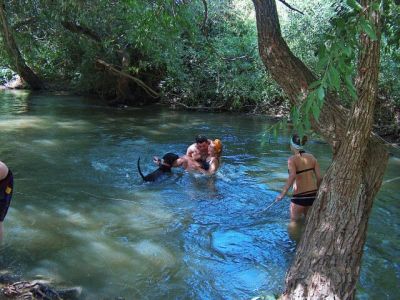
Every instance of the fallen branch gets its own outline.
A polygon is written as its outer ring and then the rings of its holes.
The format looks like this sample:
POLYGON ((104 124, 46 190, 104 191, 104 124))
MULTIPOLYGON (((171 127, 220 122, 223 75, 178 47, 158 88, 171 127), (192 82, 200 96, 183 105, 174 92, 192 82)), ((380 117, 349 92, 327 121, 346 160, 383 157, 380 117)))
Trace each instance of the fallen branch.
POLYGON ((105 62, 103 60, 97 59, 96 62, 108 70, 112 73, 117 75, 120 76, 125 77, 130 79, 143 88, 146 93, 150 96, 154 98, 158 98, 160 95, 150 87, 147 85, 141 80, 131 75, 121 71, 114 67, 112 65, 105 62))
POLYGON ((196 106, 189 106, 183 103, 179 102, 172 102, 172 104, 184 107, 185 108, 191 110, 213 110, 222 108, 225 104, 221 104, 220 106, 214 107, 196 106))

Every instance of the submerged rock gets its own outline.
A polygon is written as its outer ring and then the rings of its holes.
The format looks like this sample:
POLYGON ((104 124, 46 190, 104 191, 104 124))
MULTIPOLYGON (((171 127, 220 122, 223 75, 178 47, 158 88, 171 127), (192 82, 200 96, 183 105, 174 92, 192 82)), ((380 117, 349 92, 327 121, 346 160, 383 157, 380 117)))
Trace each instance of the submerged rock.
MULTIPOLYGON (((58 289, 51 286, 48 281, 40 280, 34 280, 32 281, 18 281, 13 283, 9 283, 1 289, 1 294, 13 299, 34 300, 38 299, 45 300, 74 300, 78 299, 82 292, 82 287, 75 287, 62 289, 58 289)), ((8 274, 3 274, 0 279, 6 281, 11 278, 4 275, 11 276, 8 274)))

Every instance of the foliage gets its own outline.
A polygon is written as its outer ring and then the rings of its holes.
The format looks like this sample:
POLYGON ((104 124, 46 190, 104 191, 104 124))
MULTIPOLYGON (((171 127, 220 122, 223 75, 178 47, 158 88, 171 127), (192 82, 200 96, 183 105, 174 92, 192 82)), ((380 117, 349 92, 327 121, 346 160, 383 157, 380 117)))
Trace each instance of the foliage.
MULTIPOLYGON (((307 44, 311 50, 319 44, 315 61, 307 59, 319 79, 310 86, 310 91, 306 99, 300 107, 292 107, 291 118, 300 132, 309 131, 311 127, 310 118, 318 119, 325 97, 329 93, 334 93, 338 95, 344 106, 349 106, 357 97, 356 90, 353 84, 359 47, 359 34, 363 33, 368 35, 372 40, 377 38, 375 31, 371 23, 365 17, 360 5, 354 0, 349 0, 328 5, 335 10, 324 9, 323 19, 328 20, 329 27, 322 27, 322 31, 310 36, 311 45, 307 44)), ((379 85, 380 91, 390 95, 394 99, 398 99, 400 83, 395 83, 393 79, 400 75, 398 64, 394 64, 390 58, 398 54, 398 48, 393 46, 393 40, 386 35, 387 41, 386 46, 387 50, 383 56, 381 73, 379 85)), ((386 9, 387 20, 393 18, 395 7, 391 6, 386 9)), ((306 35, 314 32, 311 21, 306 35)), ((299 32, 297 36, 305 43, 304 33, 299 32)), ((371 8, 375 10, 381 9, 378 2, 371 8)), ((298 49, 304 53, 305 49, 298 49)), ((391 25, 390 30, 395 31, 391 25)))
MULTIPOLYGON (((13 1, 9 0, 5 4, 8 18, 21 52, 28 65, 41 77, 50 83, 59 82, 66 88, 72 88, 80 92, 94 93, 106 97, 115 97, 117 87, 116 78, 96 66, 95 61, 99 58, 117 67, 121 67, 120 51, 128 51, 131 61, 128 69, 124 71, 143 80, 154 88, 158 88, 166 102, 177 103, 195 107, 202 106, 233 110, 252 109, 256 107, 280 105, 278 100, 285 97, 265 69, 258 55, 257 34, 252 1, 239 0, 206 1, 208 13, 205 25, 205 8, 202 1, 186 0, 100 0, 96 1, 82 0, 54 0, 13 1), (74 32, 63 26, 63 22, 69 22, 89 30, 100 39, 95 39, 87 34, 74 32)), ((356 55, 355 28, 361 25, 368 33, 373 34, 367 23, 357 18, 357 10, 349 5, 331 5, 337 1, 307 0, 291 0, 291 5, 303 11, 304 16, 283 6, 279 6, 283 34, 294 53, 322 78, 310 95, 314 100, 304 106, 305 111, 298 113, 300 120, 305 112, 317 117, 324 95, 329 92, 342 93, 345 105, 354 93, 351 82, 356 55), (341 12, 335 11, 340 6, 341 12)), ((389 1, 384 1, 385 23, 385 36, 380 83, 381 89, 399 104, 400 100, 399 65, 399 8, 389 1)), ((7 54, 0 45, 1 67, 10 67, 7 54)))
POLYGON ((270 99, 281 96, 280 90, 266 73, 258 54, 255 23, 253 17, 253 8, 250 3, 245 4, 241 1, 209 1, 208 12, 207 35, 196 35, 195 39, 185 41, 181 64, 176 68, 169 68, 169 74, 165 82, 166 95, 171 98, 176 97, 178 102, 183 100, 188 106, 207 106, 222 107, 226 109, 238 109, 247 106, 253 106, 257 103, 266 102, 270 99))

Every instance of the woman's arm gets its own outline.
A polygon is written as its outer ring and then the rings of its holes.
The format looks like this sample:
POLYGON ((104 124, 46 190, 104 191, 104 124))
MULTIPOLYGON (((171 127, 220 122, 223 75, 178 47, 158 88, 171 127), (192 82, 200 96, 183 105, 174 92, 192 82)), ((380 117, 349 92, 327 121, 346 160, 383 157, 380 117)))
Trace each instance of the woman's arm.
POLYGON ((293 184, 295 180, 296 176, 296 168, 294 162, 290 157, 288 160, 288 165, 289 175, 285 185, 283 188, 282 192, 276 197, 275 201, 279 201, 283 199, 283 198, 286 194, 290 188, 293 184))

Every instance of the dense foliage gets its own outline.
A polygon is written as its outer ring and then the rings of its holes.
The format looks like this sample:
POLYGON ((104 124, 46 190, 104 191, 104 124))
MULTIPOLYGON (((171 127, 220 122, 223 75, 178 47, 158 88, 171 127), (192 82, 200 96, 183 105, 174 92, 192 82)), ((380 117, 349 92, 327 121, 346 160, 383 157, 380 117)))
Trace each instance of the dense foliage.
MULTIPOLYGON (((122 77, 98 63, 98 59, 140 80, 162 96, 155 100, 133 81, 129 83, 129 91, 133 96, 124 104, 135 105, 160 100, 187 107, 209 107, 227 110, 250 110, 276 106, 277 100, 282 107, 283 95, 263 67, 258 54, 256 25, 254 19, 254 9, 251 1, 235 0, 208 1, 172 0, 144 0, 96 1, 78 0, 55 1, 36 0, 32 1, 4 1, 9 22, 21 52, 27 64, 31 68, 52 87, 74 90, 78 92, 96 94, 110 101, 120 97, 118 88, 122 77), (123 57, 129 57, 129 66, 122 66, 123 57)), ((300 10, 301 14, 278 3, 283 34, 296 55, 304 61, 317 73, 322 74, 320 49, 333 34, 332 29, 344 30, 337 21, 338 11, 334 1, 309 1, 291 0, 290 4, 300 10)), ((383 44, 381 90, 387 100, 400 106, 399 59, 399 27, 398 23, 399 9, 392 1, 385 1, 384 5, 385 15, 385 35, 383 44)), ((1 61, 0 72, 3 82, 10 79, 12 66, 2 46, 0 52, 1 61)), ((335 44, 334 39, 330 51, 334 54, 339 46, 341 54, 349 50, 335 44)), ((353 65, 355 53, 351 52, 348 62, 353 65)), ((343 85, 352 77, 344 78, 343 85)))

